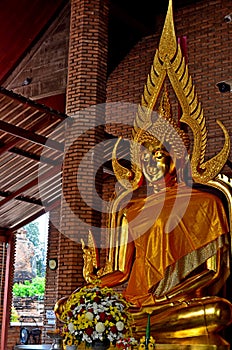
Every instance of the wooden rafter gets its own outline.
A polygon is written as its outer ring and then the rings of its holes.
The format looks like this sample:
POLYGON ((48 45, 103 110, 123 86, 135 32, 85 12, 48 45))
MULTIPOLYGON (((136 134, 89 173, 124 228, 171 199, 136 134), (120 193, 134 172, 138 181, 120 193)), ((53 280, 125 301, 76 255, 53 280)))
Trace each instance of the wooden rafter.
POLYGON ((0 120, 0 130, 4 131, 12 135, 40 145, 42 145, 51 149, 56 150, 62 152, 64 151, 64 147, 63 144, 58 142, 54 140, 49 139, 46 137, 35 133, 30 131, 16 126, 0 120))

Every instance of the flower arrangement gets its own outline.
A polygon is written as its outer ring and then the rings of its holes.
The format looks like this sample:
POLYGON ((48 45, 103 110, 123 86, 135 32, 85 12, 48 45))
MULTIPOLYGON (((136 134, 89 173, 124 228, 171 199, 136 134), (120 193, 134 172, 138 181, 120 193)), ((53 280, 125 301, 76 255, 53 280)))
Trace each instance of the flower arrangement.
POLYGON ((138 347, 138 343, 137 341, 134 337, 130 337, 128 338, 123 338, 117 341, 116 346, 117 349, 122 350, 129 350, 133 348, 137 348, 138 347))
POLYGON ((88 347, 89 346, 96 341, 106 342, 114 344, 123 339, 130 337, 132 334, 132 315, 128 312, 129 304, 125 301, 120 293, 116 293, 113 289, 106 287, 102 287, 97 284, 92 287, 85 286, 78 291, 72 294, 65 303, 61 318, 65 324, 62 329, 62 333, 65 345, 79 344, 84 341, 88 347))

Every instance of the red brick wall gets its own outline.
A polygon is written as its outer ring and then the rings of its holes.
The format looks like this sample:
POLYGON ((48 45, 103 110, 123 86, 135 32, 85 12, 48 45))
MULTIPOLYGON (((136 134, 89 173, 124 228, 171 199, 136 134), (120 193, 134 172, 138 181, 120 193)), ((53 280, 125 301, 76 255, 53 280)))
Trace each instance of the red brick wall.
POLYGON ((66 131, 65 144, 65 157, 63 167, 63 196, 61 214, 61 229, 62 233, 60 259, 59 295, 62 296, 70 293, 83 283, 82 268, 83 262, 80 238, 86 239, 89 227, 100 227, 101 219, 101 208, 94 210, 92 205, 94 201, 93 190, 90 183, 94 177, 96 189, 101 195, 102 177, 102 171, 97 171, 97 155, 93 147, 104 137, 104 126, 94 127, 99 123, 104 123, 104 110, 99 111, 94 106, 105 102, 106 89, 108 22, 108 1, 94 0, 90 2, 83 0, 72 0, 71 5, 71 16, 67 90, 66 101, 66 111, 72 117, 73 125, 66 131), (86 155, 90 161, 83 164, 82 160, 86 155), (83 165, 83 170, 79 169, 83 165))
POLYGON ((10 326, 8 330, 8 337, 7 346, 7 350, 12 350, 16 344, 20 343, 20 326, 10 326))
POLYGON ((59 260, 60 248, 60 243, 61 235, 59 231, 60 223, 60 207, 58 207, 49 212, 49 218, 48 243, 47 250, 46 281, 44 303, 44 323, 45 327, 43 331, 43 341, 48 343, 49 339, 46 334, 46 329, 53 326, 49 325, 49 322, 46 316, 47 311, 54 310, 55 303, 58 299, 58 290, 59 262, 56 269, 52 271, 49 267, 48 261, 51 259, 55 259, 59 260))

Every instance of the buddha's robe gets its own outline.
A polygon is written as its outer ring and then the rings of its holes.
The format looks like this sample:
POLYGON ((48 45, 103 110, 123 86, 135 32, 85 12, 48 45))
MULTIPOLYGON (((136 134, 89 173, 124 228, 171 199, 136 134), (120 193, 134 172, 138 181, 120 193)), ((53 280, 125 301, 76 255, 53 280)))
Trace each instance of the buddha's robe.
POLYGON ((229 231, 227 219, 223 204, 216 195, 190 188, 184 185, 179 185, 149 196, 145 198, 134 199, 128 206, 126 214, 128 225, 129 236, 125 260, 125 271, 118 271, 102 278, 103 285, 113 286, 128 280, 128 284, 124 292, 125 299, 137 306, 142 306, 155 303, 153 295, 158 296, 163 295, 176 285, 192 271, 216 253, 226 242, 225 235, 229 231))

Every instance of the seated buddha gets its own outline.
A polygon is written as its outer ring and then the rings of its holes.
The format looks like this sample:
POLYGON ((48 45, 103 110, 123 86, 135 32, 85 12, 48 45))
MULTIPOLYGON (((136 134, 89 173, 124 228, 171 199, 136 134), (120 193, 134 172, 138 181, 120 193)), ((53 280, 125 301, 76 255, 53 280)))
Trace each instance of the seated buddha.
MULTIPOLYGON (((156 339, 179 339, 196 337, 207 337, 211 334, 218 333, 232 322, 232 304, 224 298, 217 296, 229 275, 229 241, 228 234, 229 230, 227 210, 222 198, 205 187, 204 191, 185 179, 185 170, 188 166, 186 152, 189 145, 189 139, 181 132, 182 142, 175 143, 170 136, 168 125, 157 115, 157 119, 162 129, 162 133, 159 139, 145 132, 140 135, 140 159, 141 175, 140 184, 124 207, 124 196, 121 201, 117 202, 117 209, 111 220, 111 252, 114 256, 114 267, 109 268, 109 261, 105 269, 100 269, 96 274, 91 259, 91 250, 83 246, 85 264, 84 268, 86 281, 91 284, 96 278, 100 280, 102 286, 115 287, 122 286, 124 298, 130 303, 134 319, 135 335, 140 336, 145 335, 148 314, 150 314, 150 333, 156 339), (124 243, 116 245, 112 244, 113 240, 124 243)), ((62 300, 56 311, 62 306, 62 300)), ((177 124, 174 129, 178 130, 177 124)))
MULTIPOLYGON (((218 121, 225 135, 225 143, 221 151, 215 156, 206 161, 204 159, 206 144, 206 125, 201 106, 199 102, 178 43, 175 36, 171 0, 169 6, 159 46, 156 52, 135 120, 131 145, 131 166, 128 170, 121 165, 116 156, 117 142, 113 154, 112 161, 114 173, 120 185, 110 209, 109 220, 109 246, 105 266, 99 269, 98 254, 94 246, 83 244, 84 260, 84 278, 89 285, 96 279, 100 279, 102 286, 116 287, 123 291, 124 298, 130 303, 134 319, 134 335, 139 338, 145 334, 149 314, 151 335, 159 342, 186 344, 211 344, 211 338, 214 344, 218 344, 220 332, 232 323, 232 306, 225 291, 225 285, 230 273, 230 244, 231 192, 227 185, 219 181, 217 177, 227 160, 230 150, 229 136, 222 124, 218 121), (172 116, 170 102, 165 84, 166 80, 173 89, 181 110, 179 121, 190 127, 193 135, 193 143, 190 156, 190 143, 189 138, 172 116)), ((61 314, 66 298, 57 302, 55 309, 58 318, 61 314)), ((90 233, 91 243, 93 238, 90 233)))
MULTIPOLYGON (((188 166, 188 161, 184 161, 189 143, 187 136, 181 133, 182 141, 177 146, 170 136, 168 125, 157 115, 162 132, 159 139, 144 132, 140 136, 140 157, 141 177, 139 186, 125 206, 123 200, 118 205, 115 216, 111 221, 115 227, 111 227, 111 232, 116 242, 125 242, 111 249, 118 258, 117 269, 98 271, 102 286, 115 287, 123 284, 123 295, 130 304, 134 318, 136 334, 145 334, 147 322, 147 314, 150 314, 151 323, 150 327, 152 336, 164 339, 201 336, 206 336, 219 331, 232 322, 232 304, 224 298, 216 296, 223 286, 229 275, 229 233, 228 217, 223 200, 213 191, 204 186, 199 188, 185 179, 185 170, 188 166)), ((175 132, 179 128, 175 124, 175 132)))

